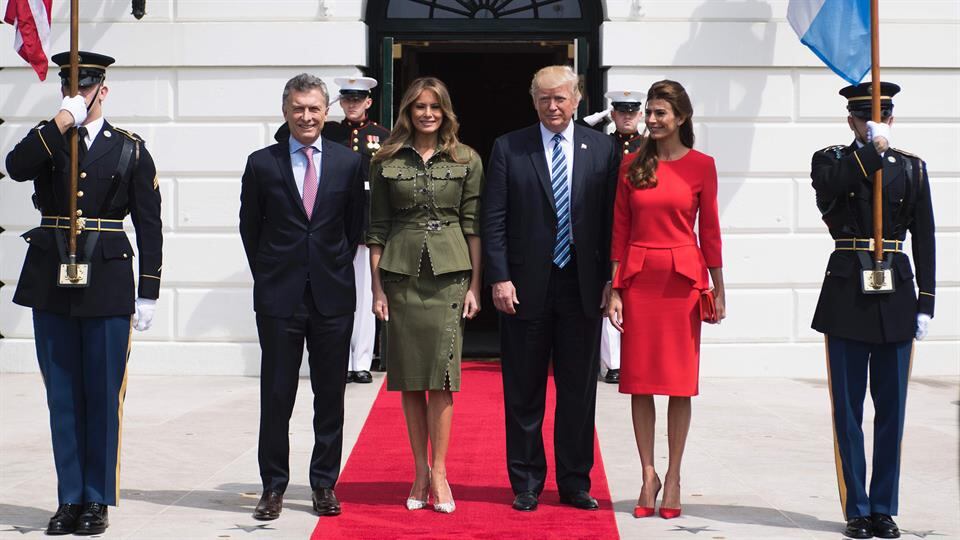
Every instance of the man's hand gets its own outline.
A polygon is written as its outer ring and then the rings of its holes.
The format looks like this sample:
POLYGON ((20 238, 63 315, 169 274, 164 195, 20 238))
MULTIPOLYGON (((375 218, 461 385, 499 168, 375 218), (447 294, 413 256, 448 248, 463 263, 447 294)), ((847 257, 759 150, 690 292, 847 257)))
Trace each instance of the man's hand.
POLYGON ((604 119, 609 118, 612 110, 612 105, 611 107, 602 111, 588 115, 583 119, 586 124, 592 127, 595 126, 604 120, 604 119))
POLYGON ((133 316, 133 327, 139 331, 145 331, 151 327, 155 312, 156 300, 152 299, 137 298, 135 305, 135 312, 133 316))
POLYGON ((84 97, 78 94, 77 96, 69 97, 70 96, 64 97, 61 104, 60 111, 65 111, 69 113, 73 119, 73 123, 65 126, 67 128, 82 125, 87 116, 87 105, 84 97))
POLYGON ((867 121, 867 141, 873 143, 879 153, 883 153, 892 145, 890 135, 890 127, 888 124, 880 122, 867 121))
POLYGON ((925 313, 921 313, 917 315, 917 325, 916 332, 915 336, 917 340, 923 340, 927 336, 929 323, 931 319, 930 315, 925 313))
POLYGON ((494 283, 492 289, 492 293, 494 304, 497 310, 510 315, 516 315, 516 310, 515 305, 519 304, 515 288, 512 282, 508 280, 494 283))

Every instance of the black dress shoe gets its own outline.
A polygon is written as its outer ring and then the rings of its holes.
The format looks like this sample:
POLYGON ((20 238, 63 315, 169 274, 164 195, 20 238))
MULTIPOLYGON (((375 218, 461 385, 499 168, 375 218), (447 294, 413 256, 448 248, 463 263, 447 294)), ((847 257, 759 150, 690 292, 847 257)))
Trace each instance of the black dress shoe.
POLYGON ((81 514, 77 519, 74 535, 88 535, 103 534, 109 525, 107 506, 100 503, 86 503, 81 514))
POLYGON ((253 513, 253 518, 258 520, 265 521, 274 520, 278 518, 282 510, 283 498, 283 494, 275 490, 267 490, 262 495, 253 513))
POLYGON ((341 514, 341 506, 332 488, 318 488, 312 492, 313 509, 319 516, 335 516, 341 514))
POLYGON ((882 514, 872 514, 871 518, 873 535, 879 538, 883 538, 887 539, 900 537, 900 531, 897 525, 890 515, 882 514))
POLYGON ((855 517, 848 520, 844 531, 844 535, 851 538, 860 539, 867 539, 873 537, 872 531, 872 523, 870 518, 866 517, 855 517))
POLYGON ((538 506, 538 496, 535 492, 529 491, 518 493, 516 496, 512 506, 515 510, 527 512, 536 510, 538 506))
POLYGON ((620 377, 620 369, 609 369, 603 378, 603 382, 611 384, 615 384, 619 383, 620 377))
POLYGON ((46 535, 63 535, 73 533, 76 527, 77 520, 83 509, 83 504, 61 504, 54 515, 49 521, 46 531, 46 535))
POLYGON ((561 503, 573 506, 579 509, 588 510, 596 510, 600 507, 598 503, 586 490, 580 490, 569 493, 560 492, 560 501, 561 503))
POLYGON ((355 371, 354 382, 364 384, 372 383, 373 379, 371 374, 368 370, 355 371))
POLYGON ((346 379, 345 382, 348 383, 356 382, 356 372, 354 371, 347 371, 346 379))

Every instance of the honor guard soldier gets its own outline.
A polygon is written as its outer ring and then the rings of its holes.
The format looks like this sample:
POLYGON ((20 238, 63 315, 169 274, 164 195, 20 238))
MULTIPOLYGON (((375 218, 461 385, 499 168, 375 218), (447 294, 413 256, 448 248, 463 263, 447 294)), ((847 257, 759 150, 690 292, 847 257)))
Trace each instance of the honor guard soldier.
POLYGON ((906 393, 915 339, 923 339, 934 312, 935 276, 934 220, 926 164, 919 157, 891 147, 890 127, 893 122, 893 97, 901 88, 885 81, 881 85, 882 122, 871 122, 871 85, 867 83, 845 87, 839 93, 848 100, 848 124, 856 138, 850 145, 830 146, 813 154, 811 174, 817 205, 836 245, 829 259, 812 327, 825 335, 840 498, 847 524, 845 534, 854 538, 897 538, 901 534, 891 516, 897 515, 899 476, 906 393), (887 277, 882 287, 874 275, 873 202, 874 172, 882 171, 883 272, 887 277), (861 426, 868 374, 875 412, 872 473, 868 492, 863 432, 861 426), (909 230, 911 238, 914 269, 902 245, 909 230))
MULTIPOLYGON (((340 87, 339 102, 345 116, 342 122, 325 124, 322 135, 331 140, 346 146, 363 157, 365 167, 369 169, 370 160, 391 132, 368 118, 367 113, 372 104, 371 90, 379 84, 375 79, 367 77, 335 78, 334 82, 340 87)), ((373 300, 370 280, 369 251, 366 245, 360 245, 354 260, 357 295, 357 307, 351 339, 351 350, 347 378, 347 382, 368 383, 372 382, 370 371, 376 332, 376 319, 371 310, 373 300)), ((361 239, 365 238, 369 217, 365 215, 361 239)), ((369 185, 365 185, 366 208, 369 212, 369 185)))
MULTIPOLYGON (((643 119, 641 93, 636 91, 609 91, 604 96, 611 101, 611 107, 608 111, 616 129, 611 135, 618 150, 618 159, 622 160, 623 156, 638 150, 643 138, 639 131, 639 126, 643 119)), ((605 383, 614 384, 619 383, 620 365, 620 334, 606 318, 604 318, 600 353, 601 362, 606 371, 602 379, 605 383)))
POLYGON ((102 54, 79 52, 78 96, 69 97, 69 52, 51 57, 60 66, 63 100, 57 115, 31 129, 6 157, 7 172, 15 181, 34 183, 33 204, 40 211, 39 226, 21 235, 29 245, 13 301, 32 309, 37 355, 46 390, 58 484, 59 508, 48 524, 47 534, 101 534, 108 526, 107 506, 117 505, 122 408, 125 395, 131 328, 146 330, 151 324, 160 286, 162 241, 159 191, 154 163, 141 137, 113 126, 103 118, 102 107, 108 93, 104 72, 115 60, 102 54), (76 272, 66 281, 59 276, 66 265, 70 220, 70 154, 67 143, 70 130, 78 131, 78 190, 75 194, 79 233, 76 244, 77 261, 87 270, 85 285, 78 281, 76 272), (123 219, 130 213, 136 233, 139 274, 137 293, 134 289, 134 251, 123 229, 123 219))

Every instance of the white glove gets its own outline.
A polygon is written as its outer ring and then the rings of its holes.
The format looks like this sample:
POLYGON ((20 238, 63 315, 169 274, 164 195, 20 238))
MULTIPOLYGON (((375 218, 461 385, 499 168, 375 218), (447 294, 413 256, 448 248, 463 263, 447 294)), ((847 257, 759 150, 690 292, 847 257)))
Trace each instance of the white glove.
POLYGON ((928 332, 928 326, 931 319, 930 315, 923 313, 917 314, 917 327, 915 336, 917 340, 923 340, 927 336, 928 332))
POLYGON ((612 107, 605 110, 584 117, 583 122, 592 127, 602 122, 605 118, 609 118, 612 108, 612 107))
POLYGON ((68 96, 63 98, 61 105, 60 110, 65 110, 73 116, 75 126, 81 126, 87 117, 87 106, 83 96, 79 95, 71 97, 68 96))
POLYGON ((890 127, 888 124, 880 122, 867 121, 867 138, 868 142, 872 142, 877 137, 881 137, 887 140, 887 147, 892 146, 892 141, 890 135, 890 127))
POLYGON ((156 300, 141 298, 137 298, 135 305, 135 312, 133 316, 133 325, 136 330, 141 331, 145 331, 151 327, 156 305, 156 300))

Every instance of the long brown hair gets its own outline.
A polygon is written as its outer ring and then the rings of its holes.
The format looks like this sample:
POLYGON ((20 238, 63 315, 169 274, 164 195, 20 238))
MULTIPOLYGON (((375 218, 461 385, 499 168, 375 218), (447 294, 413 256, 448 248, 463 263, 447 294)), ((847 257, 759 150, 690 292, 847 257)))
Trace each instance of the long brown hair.
MULTIPOLYGON (((652 100, 658 99, 666 101, 672 108, 674 114, 682 123, 679 127, 679 135, 681 143, 688 148, 693 148, 695 139, 692 120, 693 109, 690 99, 685 89, 680 83, 670 80, 662 80, 653 84, 647 92, 647 105, 652 100)), ((657 149, 657 142, 647 134, 640 146, 637 156, 628 168, 627 177, 634 187, 640 189, 649 189, 657 186, 656 170, 658 165, 657 149)))
POLYGON ((413 104, 423 91, 430 90, 437 96, 443 115, 442 121, 438 133, 439 152, 444 152, 456 162, 461 163, 468 159, 469 155, 459 156, 461 144, 457 136, 459 125, 456 115, 453 110, 452 103, 449 92, 445 84, 435 77, 422 77, 413 81, 407 89, 402 98, 396 122, 389 136, 381 148, 371 160, 380 161, 393 157, 405 144, 412 144, 414 131, 411 116, 411 111, 413 104))

